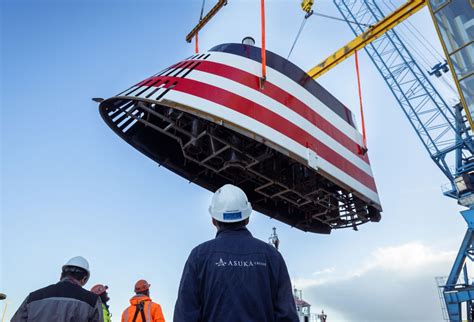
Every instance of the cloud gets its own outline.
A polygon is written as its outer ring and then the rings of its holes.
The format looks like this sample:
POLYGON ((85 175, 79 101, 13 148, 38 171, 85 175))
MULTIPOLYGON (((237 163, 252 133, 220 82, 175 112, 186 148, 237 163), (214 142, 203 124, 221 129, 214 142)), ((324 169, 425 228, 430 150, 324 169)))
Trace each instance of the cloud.
POLYGON ((372 270, 380 270, 388 272, 393 272, 399 274, 416 274, 426 266, 431 265, 435 265, 449 261, 455 256, 455 252, 447 251, 441 252, 437 252, 433 249, 419 242, 413 242, 402 245, 391 247, 380 248, 372 253, 372 259, 364 265, 358 270, 352 272, 352 276, 360 276, 368 273, 372 270))
POLYGON ((372 252, 368 258, 359 263, 348 263, 347 268, 324 268, 307 277, 295 278, 294 283, 298 288, 303 289, 305 299, 313 305, 315 311, 325 309, 329 316, 334 313, 331 321, 409 321, 441 321, 442 317, 438 295, 434 277, 447 274, 456 255, 455 251, 439 251, 420 242, 412 242, 401 245, 379 248, 372 252))
POLYGON ((316 275, 314 276, 321 275, 331 273, 335 271, 335 268, 333 267, 329 267, 331 268, 327 268, 319 271, 312 272, 314 273, 311 275, 316 275))

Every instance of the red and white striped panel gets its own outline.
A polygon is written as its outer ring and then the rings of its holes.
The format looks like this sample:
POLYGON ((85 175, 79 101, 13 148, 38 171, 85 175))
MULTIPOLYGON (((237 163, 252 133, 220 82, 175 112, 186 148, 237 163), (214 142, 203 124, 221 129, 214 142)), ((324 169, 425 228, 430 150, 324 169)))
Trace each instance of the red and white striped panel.
POLYGON ((205 60, 201 60, 198 65, 193 63, 177 64, 180 68, 166 76, 162 75, 150 77, 128 90, 126 95, 161 101, 165 99, 191 108, 237 125, 308 161, 308 165, 330 178, 338 181, 354 190, 379 206, 380 204, 375 183, 367 154, 361 154, 362 136, 358 131, 299 84, 283 74, 267 66, 267 79, 263 90, 259 85, 261 66, 258 62, 238 55, 222 52, 209 52, 210 56, 205 60), (195 68, 189 72, 190 65, 195 68))

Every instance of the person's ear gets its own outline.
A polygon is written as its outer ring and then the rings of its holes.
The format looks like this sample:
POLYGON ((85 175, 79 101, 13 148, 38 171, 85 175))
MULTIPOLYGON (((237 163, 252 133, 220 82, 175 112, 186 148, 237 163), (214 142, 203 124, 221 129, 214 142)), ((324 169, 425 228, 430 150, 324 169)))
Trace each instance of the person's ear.
POLYGON ((85 286, 87 283, 89 278, 90 277, 86 276, 84 278, 80 280, 80 282, 81 286, 85 286))
POLYGON ((213 217, 212 219, 212 223, 217 229, 218 227, 218 226, 216 221, 213 217))

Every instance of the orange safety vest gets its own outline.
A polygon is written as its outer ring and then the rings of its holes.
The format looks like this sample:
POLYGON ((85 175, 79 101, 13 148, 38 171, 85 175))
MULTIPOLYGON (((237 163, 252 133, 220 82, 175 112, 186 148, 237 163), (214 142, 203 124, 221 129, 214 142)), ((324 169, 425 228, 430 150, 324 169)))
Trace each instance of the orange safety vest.
POLYGON ((147 296, 143 295, 136 295, 129 300, 131 304, 122 314, 122 322, 165 322, 161 307, 159 304, 152 302, 151 298, 147 296), (144 317, 145 321, 141 318, 144 317))

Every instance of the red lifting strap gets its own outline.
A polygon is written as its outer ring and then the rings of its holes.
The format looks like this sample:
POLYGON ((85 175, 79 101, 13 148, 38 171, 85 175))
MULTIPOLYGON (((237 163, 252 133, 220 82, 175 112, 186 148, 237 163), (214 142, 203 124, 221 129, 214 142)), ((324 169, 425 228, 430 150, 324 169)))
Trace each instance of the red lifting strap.
POLYGON ((367 151, 366 132, 365 125, 365 121, 363 107, 362 94, 361 89, 360 76, 358 60, 358 52, 356 49, 355 54, 355 61, 357 78, 358 88, 358 92, 360 105, 360 109, 362 128, 363 143, 364 145, 363 150, 367 151))
POLYGON ((196 32, 195 37, 195 52, 196 54, 199 53, 198 40, 198 32, 196 32))
MULTIPOLYGON (((261 23, 262 43, 261 51, 262 65, 262 80, 265 81, 266 77, 266 52, 265 45, 266 47, 265 40, 265 0, 261 0, 261 23)), ((264 82, 260 83, 263 84, 263 83, 264 82)))

